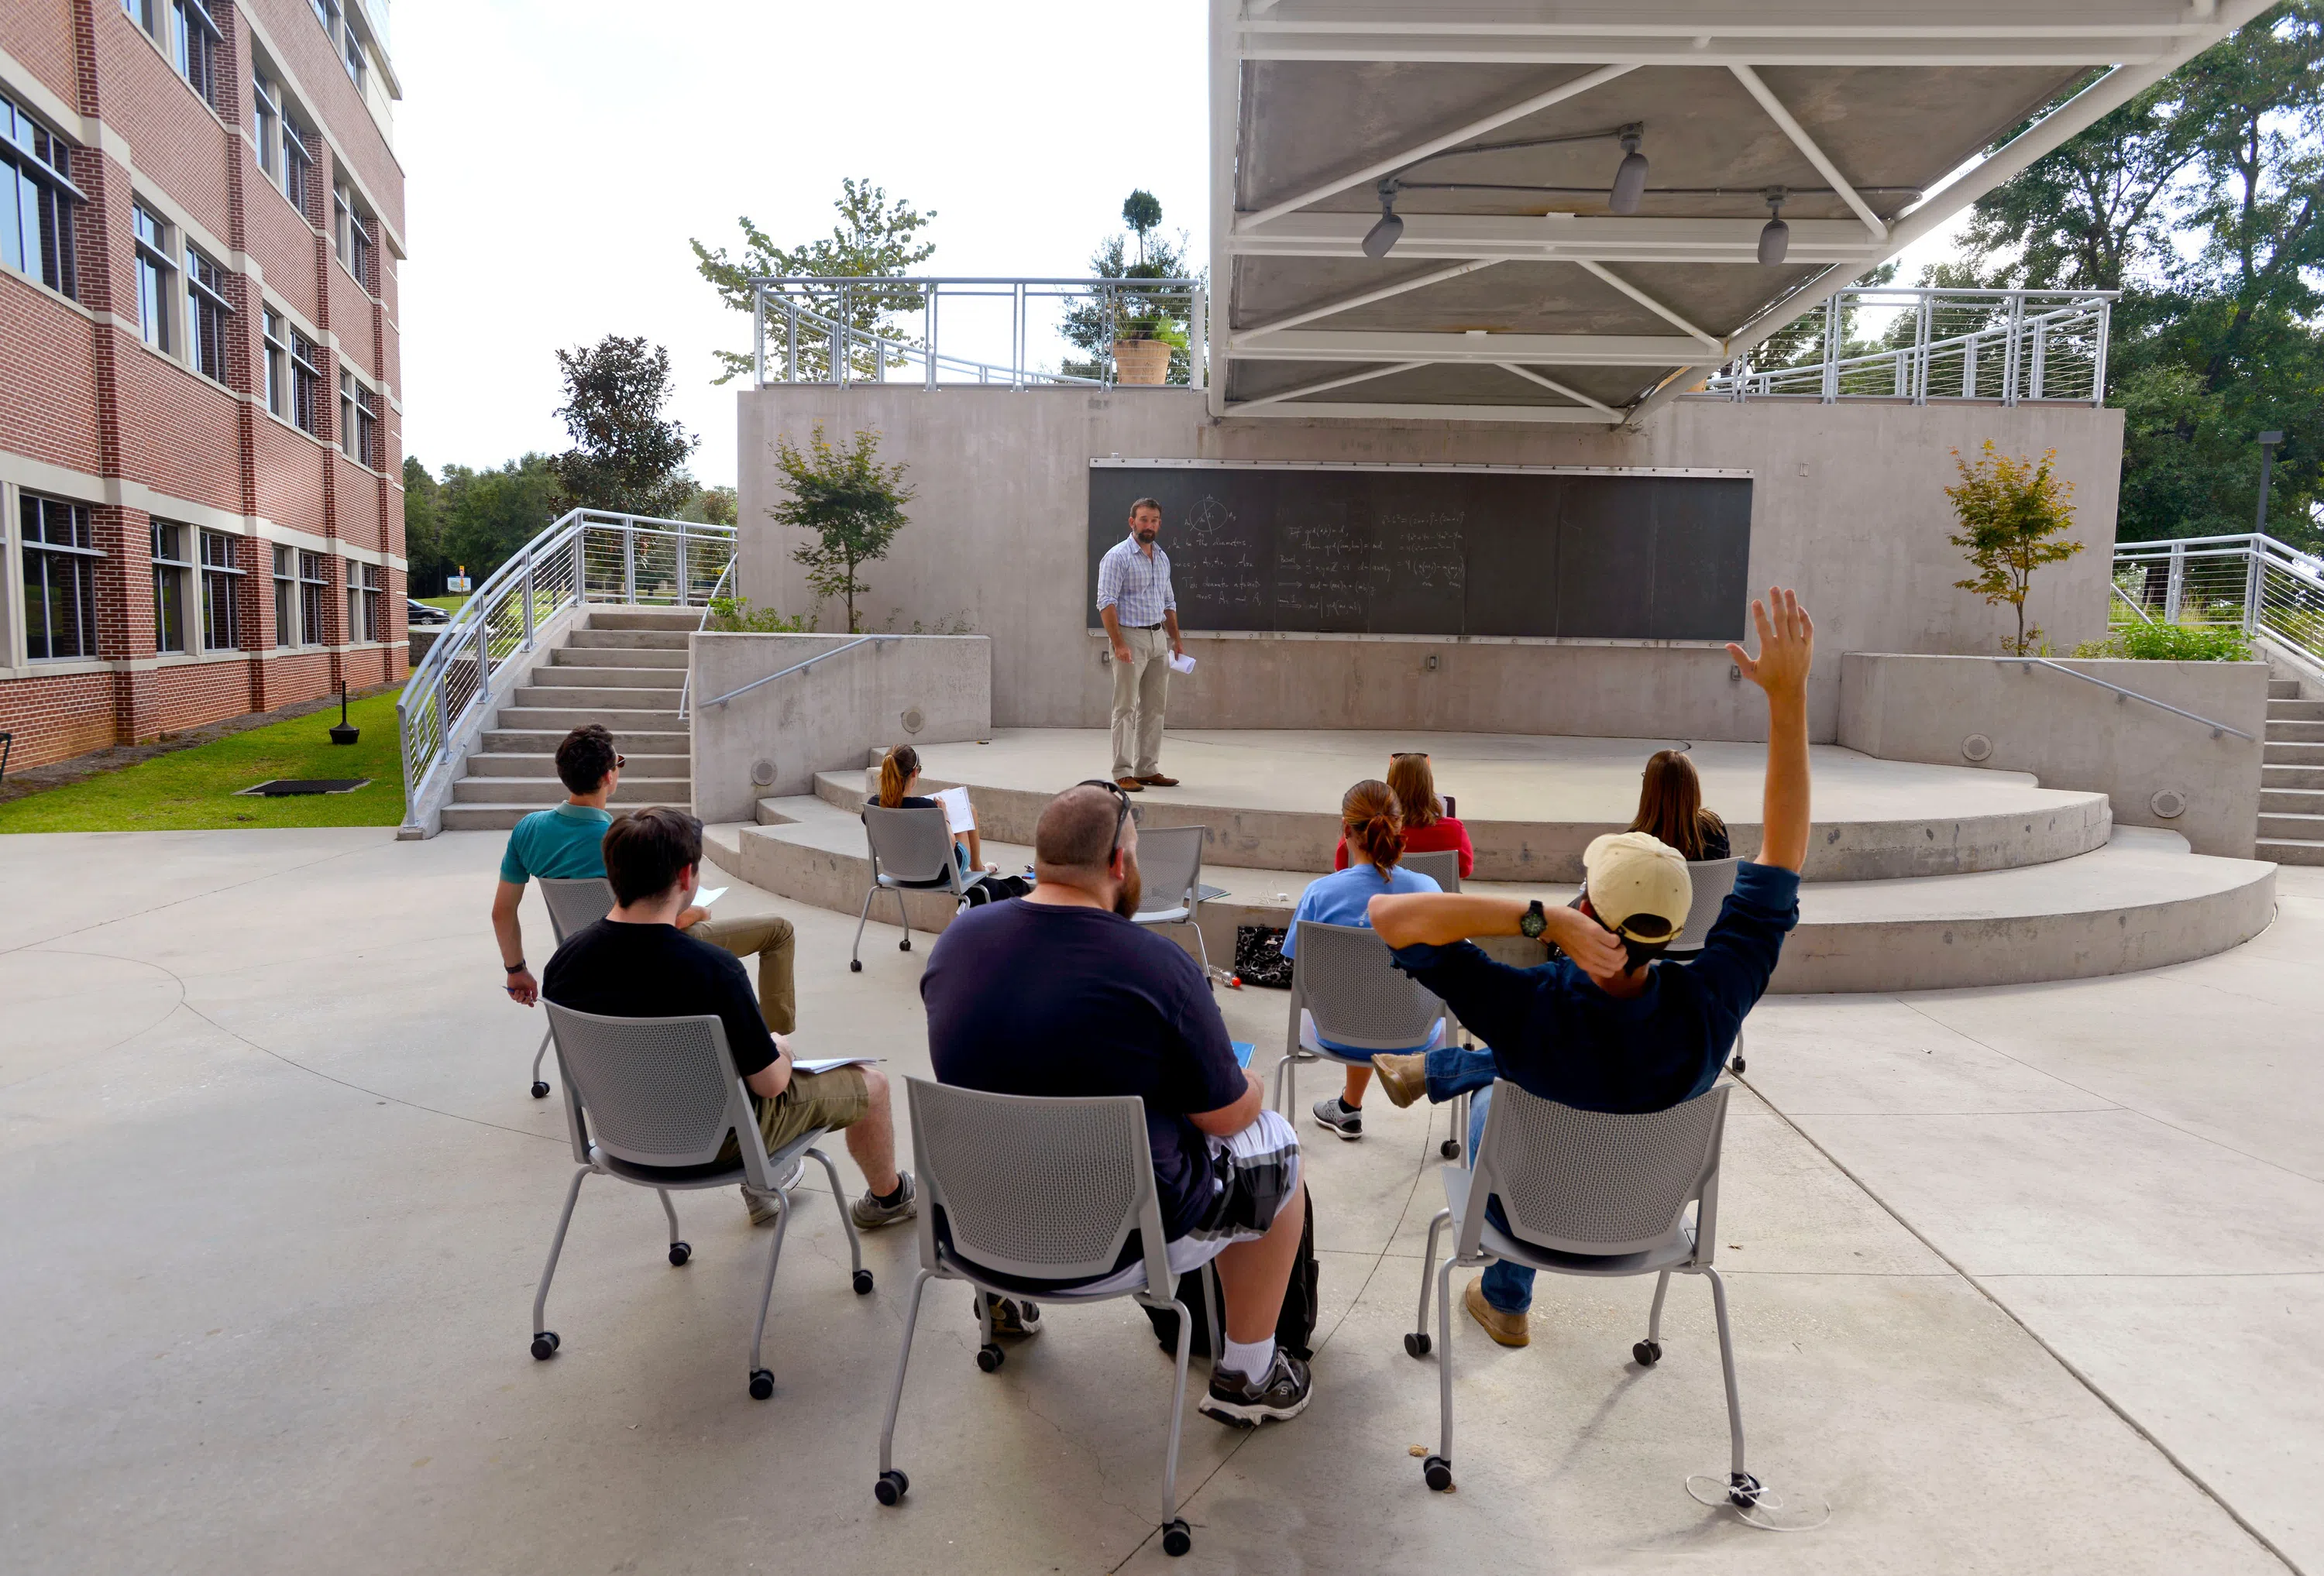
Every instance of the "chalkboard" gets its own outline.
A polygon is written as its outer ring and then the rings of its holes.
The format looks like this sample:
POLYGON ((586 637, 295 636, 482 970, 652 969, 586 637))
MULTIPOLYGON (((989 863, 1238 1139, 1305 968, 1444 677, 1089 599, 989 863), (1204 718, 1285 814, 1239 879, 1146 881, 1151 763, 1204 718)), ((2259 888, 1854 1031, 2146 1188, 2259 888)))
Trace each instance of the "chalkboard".
POLYGON ((1748 476, 1457 469, 1144 465, 1130 462, 1093 464, 1090 475, 1088 623, 1100 626, 1094 601, 1099 558, 1126 536, 1130 502, 1143 495, 1160 501, 1180 623, 1185 630, 1717 641, 1742 638, 1748 612, 1751 487, 1748 476))

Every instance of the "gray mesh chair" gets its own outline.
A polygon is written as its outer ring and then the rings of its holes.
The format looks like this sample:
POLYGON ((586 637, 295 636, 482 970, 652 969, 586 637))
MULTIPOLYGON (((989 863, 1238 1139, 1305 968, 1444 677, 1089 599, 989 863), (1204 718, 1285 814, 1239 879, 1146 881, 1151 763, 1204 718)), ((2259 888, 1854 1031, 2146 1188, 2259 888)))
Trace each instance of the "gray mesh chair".
POLYGON ((851 972, 862 972, 859 950, 872 900, 882 890, 895 892, 903 935, 898 949, 909 953, 911 937, 904 891, 920 889, 949 891, 962 905, 967 901, 967 885, 954 853, 954 841, 941 806, 890 808, 867 803, 862 810, 872 880, 864 899, 851 958, 851 972))
MULTIPOLYGON (((1716 924, 1726 899, 1734 888, 1741 860, 1740 856, 1714 861, 1688 862, 1692 888, 1691 908, 1678 936, 1665 949, 1665 955, 1684 963, 1701 952, 1711 928, 1716 924)), ((1741 1053, 1743 1035, 1738 1026, 1736 1052, 1729 1065, 1737 1074, 1744 1072, 1746 1064, 1741 1053)))
POLYGON ((1447 893, 1458 893, 1461 889, 1458 850, 1434 851, 1405 853, 1398 862, 1401 867, 1434 879, 1442 890, 1447 893))
MULTIPOLYGON (((1028 1098, 962 1089, 908 1078, 908 1102, 921 1202, 917 1228, 920 1266, 907 1306, 901 1350, 881 1436, 877 1501, 894 1507, 909 1489, 908 1477, 894 1466, 893 1440, 923 1293, 930 1279, 959 1280, 991 1295, 1022 1298, 1033 1287, 1046 1303, 1090 1303, 1125 1296, 1177 1315, 1174 1384, 1160 1496, 1164 1546, 1172 1556, 1185 1553, 1192 1544, 1186 1522, 1178 1516, 1175 1481, 1190 1352, 1191 1319, 1174 1294, 1142 1102, 1138 1097, 1028 1098), (1142 1249, 1143 1284, 1129 1290, 1090 1293, 1070 1289, 1111 1276, 1134 1231, 1142 1249)), ((979 1367, 989 1373, 1001 1366, 985 1301, 981 1295, 979 1367)))
POLYGON ((1371 928, 1302 921, 1297 924, 1286 1052, 1276 1067, 1276 1105, 1288 1119, 1294 1116, 1296 1062, 1323 1060, 1348 1065, 1370 1065, 1368 1057, 1344 1055, 1322 1044, 1325 1039, 1365 1050, 1408 1051, 1416 1046, 1440 1043, 1446 1022, 1443 1004, 1412 978, 1394 969, 1387 947, 1371 928))
MULTIPOLYGON (((605 917, 615 903, 609 880, 600 877, 538 879, 549 916, 554 938, 560 946, 569 936, 605 917)), ((530 1094, 536 1099, 547 1098, 550 1087, 540 1076, 542 1064, 551 1042, 553 1030, 546 1028, 533 1064, 530 1094)))
POLYGON ((824 1166, 850 1245, 854 1293, 866 1296, 873 1288, 837 1173, 817 1144, 825 1131, 814 1129, 768 1155, 750 1100, 716 1016, 616 1019, 545 1002, 556 1044, 576 1169, 533 1304, 532 1356, 544 1361, 558 1353, 560 1337, 546 1325, 545 1304, 582 1183, 594 1173, 657 1191, 669 1224, 669 1264, 683 1267, 691 1257, 668 1193, 745 1184, 773 1195, 778 1209, 750 1358, 750 1395, 760 1400, 773 1395, 773 1376, 761 1363, 769 1301, 792 1207, 793 1164, 811 1157, 824 1166), (719 1157, 730 1134, 738 1140, 739 1157, 723 1163, 719 1157))
POLYGON ((1181 926, 1192 927, 1206 978, 1211 974, 1206 948, 1199 926, 1199 908, 1204 894, 1201 880, 1202 856, 1208 829, 1199 825, 1139 830, 1137 858, 1144 884, 1140 908, 1131 917, 1139 926, 1181 926))
POLYGON ((1720 1344, 1730 1435, 1729 1498, 1740 1508, 1755 1505, 1761 1487, 1748 1472, 1724 1284, 1713 1266, 1721 1142, 1730 1085, 1720 1085, 1665 1111, 1632 1115, 1583 1111, 1545 1100, 1505 1081, 1497 1083, 1472 1169, 1451 1166, 1440 1168, 1449 1205, 1431 1221, 1416 1329, 1405 1338, 1407 1353, 1420 1359, 1432 1350, 1427 1323, 1432 1267, 1437 1298, 1441 1425, 1439 1450, 1423 1463, 1428 1487, 1441 1490, 1452 1486, 1452 1397, 1450 1278, 1453 1267, 1501 1260, 1550 1273, 1607 1277, 1656 1275, 1647 1336, 1631 1349, 1637 1365, 1652 1368, 1663 1356, 1658 1327, 1671 1274, 1702 1274, 1710 1283, 1720 1344), (1439 1237, 1447 1223, 1457 1223, 1454 1251, 1438 1261, 1439 1237), (1510 1228, 1504 1231, 1487 1219, 1487 1203, 1497 1195, 1510 1228))

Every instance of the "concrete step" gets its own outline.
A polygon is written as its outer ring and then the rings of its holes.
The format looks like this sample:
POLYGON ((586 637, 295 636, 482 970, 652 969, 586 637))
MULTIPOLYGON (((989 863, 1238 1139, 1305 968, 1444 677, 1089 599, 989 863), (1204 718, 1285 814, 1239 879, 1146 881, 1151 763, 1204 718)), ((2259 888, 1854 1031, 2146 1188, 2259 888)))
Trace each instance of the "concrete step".
MULTIPOLYGON (((540 804, 506 802, 456 802, 446 804, 442 813, 443 831, 491 830, 505 831, 513 827, 522 816, 545 807, 540 804)), ((609 806, 616 819, 648 806, 645 802, 617 802, 609 806)), ((690 801, 677 801, 671 807, 690 810, 690 801)))
POLYGON ((668 608, 599 605, 591 607, 585 628, 590 631, 653 631, 689 634, 699 628, 704 615, 703 608, 668 608))
MULTIPOLYGON (((476 748, 481 752, 506 752, 540 755, 551 758, 569 730, 530 729, 503 727, 484 731, 476 748)), ((645 756, 667 756, 684 760, 691 751, 689 734, 678 731, 624 730, 617 738, 617 746, 634 761, 645 756)))
POLYGON ((583 666, 553 661, 535 667, 530 677, 535 687, 596 689, 610 688, 666 690, 672 696, 672 706, 684 682, 683 669, 632 666, 583 666))
POLYGON ((2324 766, 2324 742, 2279 741, 2271 729, 2263 747, 2263 766, 2324 766))
MULTIPOLYGON (((467 775, 471 778, 555 779, 555 754, 480 751, 472 753, 467 761, 467 775)), ((666 754, 625 753, 624 780, 665 779, 686 780, 690 777, 690 757, 686 753, 666 754)))
POLYGON ((2280 722, 2324 723, 2324 699, 2271 698, 2266 703, 2266 718, 2271 726, 2280 722))
POLYGON ((2257 822, 2259 838, 2273 841, 2324 841, 2324 814, 2275 813, 2264 806, 2257 822))
MULTIPOLYGON (((599 704, 592 705, 582 692, 549 692, 550 700, 521 699, 517 704, 503 707, 497 715, 499 730, 550 731, 559 740, 571 729, 594 723, 607 727, 620 738, 634 733, 668 733, 678 721, 673 708, 620 709, 599 697, 599 704)), ((544 692, 519 689, 518 696, 538 696, 544 692)), ((635 703, 626 696, 620 705, 624 708, 635 703)), ((628 692, 631 698, 648 692, 628 692)))
POLYGON ((665 730, 677 723, 676 711, 682 693, 678 688, 648 688, 619 686, 594 687, 534 685, 519 687, 513 693, 513 705, 519 709, 553 708, 593 714, 577 719, 572 725, 589 721, 603 721, 609 729, 617 725, 594 714, 601 711, 616 710, 631 714, 649 714, 657 717, 656 726, 665 730))
POLYGON ((2270 678, 2268 682, 2267 697, 2271 701, 2282 699, 2295 699, 2300 696, 2301 689, 2297 680, 2270 678))
MULTIPOLYGON (((2272 716, 2265 725, 2264 735, 2266 743, 2324 743, 2324 721, 2282 720, 2272 716)), ((2271 708, 2285 705, 2324 705, 2324 703, 2297 702, 2271 702, 2271 708)))
POLYGON ((2304 788, 2276 786, 2264 782, 2261 793, 2260 808, 2263 813, 2324 815, 2324 788, 2304 788))
MULTIPOLYGON (((539 779, 471 776, 452 784, 454 803, 519 805, 538 808, 563 802, 568 796, 564 785, 553 777, 539 779)), ((685 778, 669 779, 632 778, 625 773, 613 792, 614 804, 690 804, 691 798, 690 780, 685 778)))
POLYGON ((2324 841, 2263 838, 2256 844, 2256 858, 2285 865, 2324 866, 2324 841))
MULTIPOLYGON (((2193 855, 2175 833, 2116 826, 2111 842, 2095 852, 2034 866, 1932 877, 1811 882, 1802 891, 1803 921, 1787 943, 1772 988, 1784 992, 1880 991, 1994 985, 2090 977, 2161 966, 2220 952, 2256 935, 2273 916, 2275 871, 2266 862, 2193 855)), ((722 868, 770 892, 855 915, 868 886, 868 857, 859 816, 818 797, 798 796, 761 801, 761 824, 739 823, 706 828, 706 847, 722 868)), ((1205 864, 1202 879, 1228 895, 1204 905, 1200 923, 1212 960, 1230 961, 1237 925, 1286 926, 1313 873, 1205 864)), ((914 928, 938 931, 951 920, 952 902, 941 894, 911 893, 906 899, 914 928)), ((1466 882, 1463 889, 1567 900, 1575 889, 1553 883, 1466 882)), ((985 858, 1012 874, 1030 860, 1029 848, 988 839, 985 858)), ((874 914, 895 934, 893 899, 882 899, 874 914)))
POLYGON ((550 652, 550 665, 558 668, 578 668, 673 670, 685 671, 688 662, 688 651, 683 645, 671 649, 645 649, 563 646, 550 652))
POLYGON ((2324 760, 2313 765, 2283 765, 2264 764, 2262 769, 2263 790, 2280 789, 2294 790, 2324 789, 2324 760))
POLYGON ((593 628, 573 631, 565 644, 574 649, 592 650, 687 650, 691 631, 660 630, 615 630, 593 628))

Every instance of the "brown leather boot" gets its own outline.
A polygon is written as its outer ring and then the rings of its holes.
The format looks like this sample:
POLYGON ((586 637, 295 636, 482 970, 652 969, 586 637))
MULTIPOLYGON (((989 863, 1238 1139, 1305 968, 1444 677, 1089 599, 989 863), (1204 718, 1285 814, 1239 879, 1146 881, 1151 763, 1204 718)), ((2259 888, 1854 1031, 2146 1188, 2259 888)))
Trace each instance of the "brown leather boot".
POLYGON ((1463 1299, 1465 1309, 1496 1342, 1505 1347, 1521 1348, 1529 1345, 1529 1320, 1526 1313, 1508 1313, 1495 1308, 1483 1297, 1480 1277, 1469 1283, 1463 1299))

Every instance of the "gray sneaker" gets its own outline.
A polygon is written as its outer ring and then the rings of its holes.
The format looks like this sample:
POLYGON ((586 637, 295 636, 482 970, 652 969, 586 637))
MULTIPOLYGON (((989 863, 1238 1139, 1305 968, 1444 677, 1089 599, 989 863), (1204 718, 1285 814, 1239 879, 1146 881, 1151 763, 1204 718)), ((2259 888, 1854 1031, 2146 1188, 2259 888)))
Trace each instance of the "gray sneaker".
POLYGON ((1344 1140, 1360 1139, 1364 1133, 1360 1108, 1349 1108, 1339 1094, 1314 1102, 1311 1111, 1317 1123, 1344 1140))
POLYGON ((1197 1408, 1204 1415, 1232 1427, 1256 1428, 1268 1421, 1287 1421, 1302 1413, 1312 1396, 1312 1381, 1308 1365, 1278 1348, 1268 1372, 1254 1378, 1231 1369, 1214 1369, 1208 1392, 1197 1408))
POLYGON ((917 1214, 917 1194, 914 1180, 909 1172, 899 1172, 901 1197, 892 1205, 883 1203, 869 1191, 853 1202, 851 1207, 852 1219, 860 1230, 873 1230, 893 1223, 911 1219, 917 1214))
MULTIPOLYGON (((761 1191, 743 1183, 739 1189, 749 1213, 751 1224, 754 1227, 770 1223, 777 1218, 778 1211, 774 1193, 761 1191)), ((802 1155, 797 1159, 788 1174, 780 1184, 780 1191, 787 1194, 796 1190, 805 1179, 806 1159, 802 1155)))

